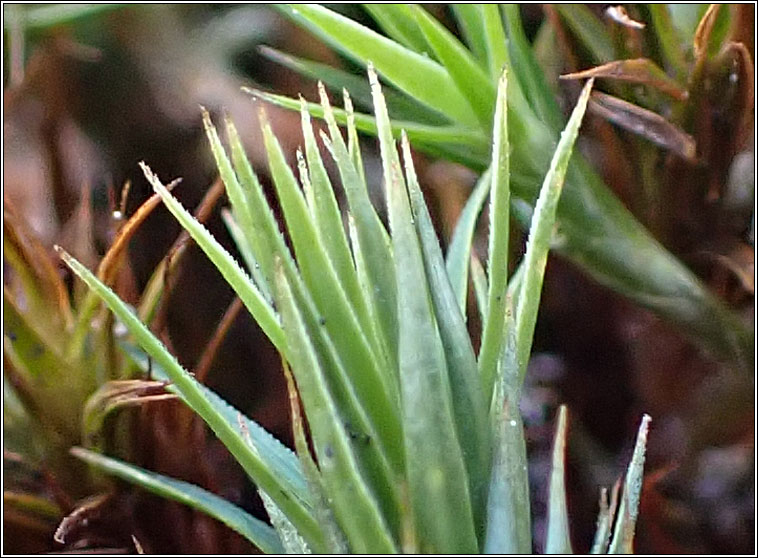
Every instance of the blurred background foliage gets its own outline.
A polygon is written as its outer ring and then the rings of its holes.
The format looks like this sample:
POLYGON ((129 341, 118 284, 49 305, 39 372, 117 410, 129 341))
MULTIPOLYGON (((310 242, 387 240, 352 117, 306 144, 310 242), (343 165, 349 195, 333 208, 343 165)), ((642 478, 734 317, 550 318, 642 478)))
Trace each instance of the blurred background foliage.
MULTIPOLYGON (((217 210, 227 202, 202 199, 216 178, 202 129, 199 104, 218 116, 226 111, 236 122, 256 169, 266 178, 257 112, 240 85, 317 100, 316 82, 280 65, 261 45, 362 75, 363 71, 266 5, 5 5, 3 14, 4 374, 4 552, 86 549, 186 553, 227 553, 254 550, 218 523, 180 506, 94 476, 67 454, 70 445, 100 445, 147 468, 199 484, 261 515, 263 507, 235 463, 196 418, 132 370, 116 348, 119 332, 74 284, 51 251, 59 243, 90 268, 109 260, 103 270, 123 298, 151 316, 151 325, 186 367, 239 408, 289 444, 288 406, 279 358, 203 254, 179 237, 179 227, 162 207, 143 206, 151 192, 136 163, 145 160, 158 175, 184 178, 173 191, 187 207, 200 207, 209 228, 230 251, 234 248, 217 210), (107 250, 125 236, 129 239, 127 251, 107 250), (91 330, 85 342, 72 323, 91 330)), ((754 538, 754 389, 751 380, 710 359, 670 325, 597 284, 564 259, 551 256, 523 404, 531 460, 535 530, 544 529, 553 412, 564 401, 572 411, 568 464, 569 505, 577 548, 589 548, 596 509, 595 487, 612 483, 628 459, 637 418, 645 411, 654 417, 636 546, 639 553, 749 553, 754 538)), ((754 5, 722 6, 713 19, 701 63, 692 46, 708 5, 627 6, 628 14, 610 17, 603 5, 521 6, 528 38, 561 106, 571 108, 580 84, 558 77, 614 61, 613 52, 668 61, 657 91, 618 79, 598 81, 600 89, 678 125, 656 138, 635 133, 635 125, 616 104, 588 115, 580 146, 614 192, 645 226, 751 326, 754 313, 754 5), (679 110, 665 99, 683 94, 696 72, 699 81, 679 110)), ((418 172, 442 240, 446 242, 477 175, 460 165, 419 155, 418 172)), ((268 105, 269 119, 288 155, 300 144, 299 114, 268 105)), ((375 140, 366 137, 367 181, 379 191, 381 173, 375 140)), ((376 30, 376 22, 360 6, 341 4, 333 8, 376 30)), ((457 34, 448 6, 430 5, 425 7, 457 34)))

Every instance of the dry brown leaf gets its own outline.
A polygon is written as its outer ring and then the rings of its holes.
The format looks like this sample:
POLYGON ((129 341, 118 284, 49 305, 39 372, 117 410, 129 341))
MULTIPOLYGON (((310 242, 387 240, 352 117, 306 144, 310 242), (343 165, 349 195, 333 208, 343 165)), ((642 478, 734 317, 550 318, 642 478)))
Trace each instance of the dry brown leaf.
POLYGON ((620 60, 611 62, 585 70, 560 76, 560 79, 567 79, 606 78, 642 84, 652 87, 670 96, 679 101, 685 101, 688 97, 688 92, 682 88, 651 60, 646 58, 620 60))
POLYGON ((613 96, 593 91, 589 106, 590 111, 633 133, 641 136, 689 161, 694 161, 696 157, 696 144, 694 138, 658 114, 613 96))

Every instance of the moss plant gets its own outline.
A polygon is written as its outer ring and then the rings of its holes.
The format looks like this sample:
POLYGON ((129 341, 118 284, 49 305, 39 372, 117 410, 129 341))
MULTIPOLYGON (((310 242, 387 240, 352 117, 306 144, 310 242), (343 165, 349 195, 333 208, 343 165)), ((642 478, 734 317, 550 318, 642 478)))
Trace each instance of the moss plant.
MULTIPOLYGON (((506 257, 511 174, 506 74, 499 80, 487 187, 490 192, 490 249, 480 302, 486 334, 477 356, 465 326, 465 315, 448 269, 465 269, 471 254, 470 237, 445 261, 418 184, 407 137, 402 135, 400 158, 376 72, 368 68, 382 160, 389 229, 384 226, 368 196, 349 96, 345 95, 347 142, 343 137, 324 93, 321 108, 330 132, 321 136, 339 171, 348 206, 346 228, 305 107, 302 111, 304 153, 298 153, 300 180, 292 172, 263 112, 263 137, 291 252, 244 152, 232 122, 226 122, 228 151, 205 114, 206 131, 232 206, 229 221, 248 272, 179 203, 145 164, 144 173, 169 209, 223 275, 279 352, 289 379, 296 452, 292 452, 197 381, 184 369, 140 320, 107 286, 60 248, 63 259, 111 309, 132 334, 135 344, 123 346, 138 364, 152 358, 152 372, 205 420, 256 484, 271 519, 271 526, 205 490, 81 448, 73 453, 96 467, 213 515, 251 540, 264 552, 351 552, 522 553, 532 551, 525 444, 518 404, 532 337, 557 204, 592 86, 587 83, 547 167, 531 222, 528 247, 520 272, 508 280, 506 257), (312 454, 304 431, 306 419, 313 448, 312 454)), ((630 552, 641 482, 648 418, 644 419, 615 520, 607 505, 601 509, 597 551, 630 552)), ((553 552, 570 551, 563 482, 565 410, 561 412, 555 446, 547 550, 553 552)))

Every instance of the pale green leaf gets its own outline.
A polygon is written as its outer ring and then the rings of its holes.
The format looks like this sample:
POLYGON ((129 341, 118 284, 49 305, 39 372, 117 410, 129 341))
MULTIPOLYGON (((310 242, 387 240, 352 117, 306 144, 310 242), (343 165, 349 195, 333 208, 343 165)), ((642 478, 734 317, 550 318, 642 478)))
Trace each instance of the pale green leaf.
POLYGON ((492 162, 490 166, 492 184, 490 190, 489 218, 490 224, 488 266, 488 289, 486 318, 483 323, 483 331, 478 363, 479 373, 485 394, 492 394, 495 381, 497 362, 502 348, 506 298, 509 253, 510 203, 510 146, 508 132, 507 86, 508 80, 505 70, 499 81, 498 93, 493 130, 492 162))
POLYGON ((545 549, 545 554, 572 554, 566 497, 565 476, 565 453, 567 430, 567 411, 564 404, 559 409, 552 456, 552 465, 550 478, 547 523, 547 531, 545 549))
POLYGON ((245 441, 234 421, 210 398, 205 390, 176 360, 124 302, 108 287, 101 282, 84 266, 58 247, 59 253, 69 268, 95 292, 134 336, 137 342, 165 372, 172 385, 185 401, 210 427, 253 480, 276 499, 277 503, 307 540, 320 541, 321 535, 304 499, 306 495, 292 493, 283 482, 275 467, 262 455, 257 454, 245 441))
POLYGON ((515 347, 516 341, 512 302, 509 297, 506 307, 503 348, 491 411, 492 430, 494 434, 493 462, 489 488, 487 508, 487 525, 484 552, 490 554, 528 554, 532 552, 531 531, 531 513, 529 495, 529 480, 523 422, 519 410, 520 389, 515 347))
POLYGON ((630 554, 634 553, 633 542, 636 523, 639 510, 640 495, 642 490, 645 455, 645 451, 649 426, 651 419, 649 415, 644 415, 638 431, 637 438, 632 458, 629 465, 618 510, 618 518, 615 525, 613 536, 608 550, 608 554, 630 554))
POLYGON ((477 220, 490 190, 491 180, 491 174, 488 169, 479 179, 468 199, 455 226, 446 257, 446 268, 460 308, 466 318, 466 305, 468 293, 468 285, 469 263, 477 220))
POLYGON ((523 283, 516 310, 517 348, 521 379, 525 375, 528 358, 530 353, 541 293, 548 252, 553 234, 556 216, 556 210, 573 149, 586 108, 593 81, 589 80, 585 86, 559 142, 544 180, 532 219, 524 262, 525 267, 523 283))
POLYGON ((444 352, 436 324, 419 242, 414 225, 398 156, 389 126, 389 120, 376 74, 370 66, 369 75, 374 97, 392 237, 397 287, 398 320, 399 324, 398 346, 408 489, 419 545, 422 552, 475 553, 478 548, 465 467, 456 431, 444 352))
POLYGON ((455 423, 469 480, 469 489, 472 500, 472 508, 478 531, 483 529, 486 494, 486 480, 489 476, 490 460, 490 440, 485 402, 490 398, 483 393, 477 374, 476 359, 463 316, 459 308, 446 271, 440 245, 414 169, 407 136, 402 137, 403 156, 406 172, 406 180, 416 229, 421 247, 422 255, 437 324, 446 360, 455 423))
POLYGON ((354 452, 353 443, 329 389, 319 356, 310 340, 307 327, 297 307, 283 272, 279 271, 277 275, 276 298, 281 311, 286 333, 292 367, 311 430, 322 477, 336 517, 355 553, 394 553, 395 544, 375 497, 364 478, 354 452))

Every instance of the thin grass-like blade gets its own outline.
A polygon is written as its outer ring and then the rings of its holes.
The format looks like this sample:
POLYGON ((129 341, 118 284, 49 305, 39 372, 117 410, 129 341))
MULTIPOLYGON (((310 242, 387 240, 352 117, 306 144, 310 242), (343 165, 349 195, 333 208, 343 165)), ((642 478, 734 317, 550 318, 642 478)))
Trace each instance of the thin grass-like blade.
POLYGON ((647 7, 651 17, 655 35, 668 68, 674 72, 678 82, 684 82, 688 73, 688 66, 685 59, 686 50, 673 23, 672 15, 667 4, 649 4, 647 7))
POLYGON ((363 7, 379 25, 386 34, 399 43, 416 52, 424 52, 428 50, 428 46, 423 34, 416 24, 411 10, 412 6, 408 4, 362 4, 363 7))
POLYGON ((608 554, 630 554, 634 553, 633 544, 634 533, 639 509, 640 494, 642 489, 646 442, 651 419, 649 415, 644 415, 638 431, 637 438, 632 458, 628 468, 618 511, 618 517, 611 542, 608 550, 608 554))
MULTIPOLYGON (((200 383, 195 383, 202 395, 237 433, 244 438, 250 447, 270 463, 270 468, 276 471, 280 483, 284 485, 287 491, 307 501, 309 507, 308 489, 301 467, 295 454, 256 422, 248 418, 212 390, 200 383)), ((156 380, 167 382, 166 391, 177 394, 190 408, 189 398, 170 381, 170 376, 158 362, 149 359, 148 355, 136 347, 127 343, 120 343, 120 348, 138 368, 156 380)))
POLYGON ((468 199, 455 226, 446 257, 446 266, 448 275, 461 311, 466 319, 466 305, 468 293, 468 285, 469 263, 476 224, 490 189, 491 181, 491 175, 489 169, 479 179, 468 199))
MULTIPOLYGON (((351 155, 341 134, 327 97, 322 89, 321 100, 331 139, 325 142, 337 164, 356 231, 354 247, 354 259, 365 264, 364 279, 368 287, 367 291, 373 304, 372 313, 377 319, 387 359, 393 371, 397 370, 397 320, 396 287, 393 269, 390 263, 393 257, 388 235, 370 199, 367 186, 360 165, 360 155, 358 150, 351 155)), ((355 130, 348 129, 349 134, 356 135, 355 130)))
MULTIPOLYGON (((260 47, 261 53, 273 61, 315 81, 321 81, 332 91, 340 93, 344 90, 350 91, 357 104, 361 107, 367 109, 371 107, 371 99, 370 88, 364 78, 360 75, 341 70, 328 65, 299 58, 268 47, 260 47)), ((400 91, 389 90, 387 101, 389 111, 393 118, 399 120, 411 120, 415 122, 438 125, 450 124, 450 120, 436 111, 432 110, 400 91)))
POLYGON ((465 466, 456 430, 444 352, 436 325, 419 241, 414 225, 399 160, 389 126, 389 120, 376 74, 370 66, 369 75, 374 96, 393 244, 393 250, 396 276, 399 331, 399 359, 407 475, 410 502, 415 516, 415 528, 421 552, 475 553, 478 548, 465 466))
POLYGON ((488 264, 488 284, 487 311, 483 326, 483 331, 478 363, 480 377, 484 391, 490 399, 493 392, 498 359, 500 355, 504 337, 503 332, 507 287, 510 215, 510 147, 508 133, 507 87, 508 79, 505 71, 499 81, 493 136, 492 162, 490 168, 492 179, 489 208, 490 226, 488 264))
POLYGON ((510 65, 521 87, 535 114, 553 129, 560 129, 563 124, 563 118, 552 92, 546 84, 544 71, 539 67, 532 48, 527 39, 522 23, 518 4, 504 4, 502 10, 503 10, 505 30, 508 37, 508 43, 510 65))
POLYGON ((350 305, 333 267, 319 243, 318 237, 295 178, 273 133, 269 124, 264 121, 263 132, 271 172, 303 278, 320 314, 324 319, 324 325, 348 371, 354 389, 377 431, 383 448, 387 451, 396 446, 396 441, 402 437, 397 408, 397 388, 392 374, 383 368, 367 337, 360 320, 350 305))
POLYGON ((445 69, 434 61, 387 38, 349 19, 321 6, 300 4, 302 5, 282 5, 278 7, 284 14, 316 34, 330 45, 363 64, 372 62, 380 74, 396 87, 427 106, 466 126, 478 127, 477 118, 464 97, 459 93, 455 83, 445 69))
POLYGON ((237 262, 218 242, 205 227, 201 224, 174 198, 160 181, 144 163, 141 163, 143 172, 155 190, 161 197, 169 210, 205 253, 237 294, 270 340, 278 349, 283 350, 283 334, 276 315, 272 307, 267 302, 265 297, 257 288, 250 278, 241 268, 237 262))
POLYGON ((527 554, 532 552, 531 533, 531 517, 526 449, 523 424, 519 409, 520 390, 515 348, 516 339, 512 305, 510 298, 506 307, 503 348, 491 411, 492 430, 494 434, 493 463, 487 503, 487 527, 484 552, 490 554, 527 554))
MULTIPOLYGON (((360 287, 350 251, 340 211, 331 182, 323 163, 314 135, 310 117, 302 98, 301 118, 304 137, 304 144, 313 196, 312 214, 320 242, 333 266, 337 277, 360 323, 372 342, 378 343, 373 323, 370 319, 364 295, 360 287)), ((379 352, 379 347, 375 347, 375 351, 379 352)))
POLYGON ((616 59, 615 49, 608 31, 604 25, 586 5, 578 4, 555 4, 554 8, 560 15, 574 34, 588 50, 592 57, 595 64, 600 64, 616 59))
POLYGON ((534 210, 524 262, 524 280, 519 297, 516 314, 518 360, 520 368, 520 375, 523 381, 530 352, 548 254, 555 224, 556 210, 571 155, 587 105, 593 81, 591 79, 585 86, 560 140, 556 149, 534 210))
MULTIPOLYGON (((485 167, 487 163, 480 163, 476 153, 487 151, 489 143, 485 134, 479 130, 461 126, 456 124, 441 126, 431 125, 408 120, 395 120, 391 122, 393 134, 399 138, 402 129, 406 131, 411 141, 430 146, 454 147, 469 151, 466 161, 474 160, 478 162, 477 166, 485 167)), ((293 110, 300 110, 300 101, 281 95, 278 95, 248 88, 242 88, 253 96, 267 101, 279 106, 293 110)), ((361 113, 354 113, 355 125, 359 131, 375 135, 377 131, 375 120, 373 116, 361 113)), ((309 102, 307 106, 310 114, 318 118, 324 118, 324 111, 321 105, 309 102)), ((337 122, 342 125, 347 124, 348 116, 344 110, 334 107, 332 111, 337 122)))
POLYGON ((602 487, 599 502, 599 510, 596 525, 596 532, 590 554, 605 554, 607 549, 611 532, 612 522, 608 499, 608 493, 607 488, 602 487))
POLYGON ((484 27, 479 5, 466 3, 464 4, 454 4, 450 6, 454 14, 459 27, 469 48, 474 56, 483 68, 487 69, 488 59, 488 55, 487 44, 485 39, 484 27))
POLYGON ((418 6, 411 6, 408 14, 414 17, 426 40, 432 47, 436 55, 447 71, 460 92, 478 118, 480 126, 484 129, 488 129, 492 122, 493 102, 496 96, 496 90, 492 82, 482 68, 476 61, 468 50, 437 20, 422 8, 418 6))
POLYGON ((301 410, 301 402, 292 373, 287 361, 283 358, 282 363, 288 390, 294 443, 313 502, 313 510, 323 532, 327 551, 332 554, 345 554, 349 552, 349 547, 344 534, 337 523, 333 511, 329 506, 321 475, 317 465, 312 456, 306 436, 304 421, 301 410))
POLYGON ((268 303, 272 305, 273 299, 270 293, 268 285, 263 275, 259 264, 239 225, 236 221, 232 213, 227 209, 221 209, 221 216, 227 229, 242 257, 255 284, 268 303))
POLYGON ((80 448, 75 447, 70 450, 73 455, 99 470, 141 487, 162 497, 181 503, 206 514, 223 523, 257 546, 264 553, 281 554, 284 549, 274 529, 262 521, 254 517, 241 508, 222 498, 198 486, 149 471, 128 463, 80 448))
POLYGON ((552 456, 552 467, 550 481, 547 524, 547 531, 545 549, 545 554, 572 554, 566 497, 565 476, 565 453, 567 429, 567 411, 564 404, 559 409, 552 456))
POLYGON ((254 481, 276 499, 277 503, 307 540, 320 541, 321 535, 304 501, 305 495, 293 493, 282 481, 281 476, 271 461, 253 451, 246 442, 236 426, 236 416, 231 422, 224 410, 209 397, 205 390, 177 361, 131 310, 113 291, 101 282, 84 266, 58 247, 60 255, 71 270, 85 282, 90 289, 94 290, 132 334, 140 345, 165 372, 172 385, 188 405, 206 422, 254 481))
POLYGON ((477 530, 483 532, 484 510, 486 499, 486 480, 489 476, 490 462, 490 440, 486 409, 486 397, 482 390, 477 374, 476 360, 466 325, 448 278, 441 249, 413 167, 411 152, 407 137, 403 136, 402 149, 406 172, 406 179, 417 233, 419 239, 437 324, 445 355, 456 426, 469 479, 469 488, 477 530))
POLYGON ((277 275, 276 295, 287 337, 291 364, 313 436, 313 440, 323 479, 335 514, 354 552, 363 553, 392 553, 396 551, 394 541, 377 502, 361 472, 349 434, 329 389, 319 356, 315 350, 283 272, 279 271, 277 275))
POLYGON ((484 4, 476 7, 480 10, 480 16, 482 20, 482 27, 484 30, 484 38, 488 54, 488 66, 490 75, 493 80, 498 79, 509 63, 507 47, 507 37, 504 30, 500 13, 499 6, 494 4, 484 4))

